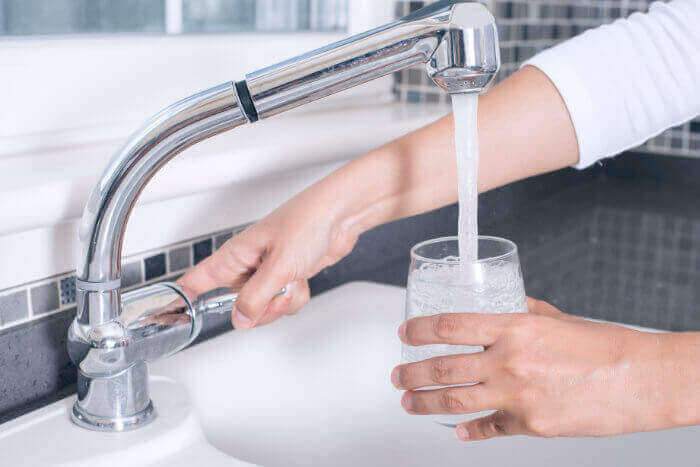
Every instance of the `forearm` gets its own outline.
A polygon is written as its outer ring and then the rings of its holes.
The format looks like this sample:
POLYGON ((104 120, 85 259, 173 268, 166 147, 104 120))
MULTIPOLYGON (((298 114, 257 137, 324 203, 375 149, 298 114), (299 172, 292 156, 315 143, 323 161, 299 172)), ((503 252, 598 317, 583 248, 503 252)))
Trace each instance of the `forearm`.
POLYGON ((666 425, 656 429, 700 425, 700 333, 671 333, 661 335, 659 340, 661 351, 657 357, 657 363, 659 370, 659 394, 663 395, 660 404, 665 408, 667 415, 666 425))
MULTIPOLYGON (((436 122, 394 141, 351 162, 311 188, 315 195, 333 201, 336 217, 346 229, 359 233, 383 223, 429 211, 457 201, 457 179, 454 146, 454 126, 451 114, 436 122)), ((546 76, 534 67, 526 67, 502 82, 480 98, 478 115, 480 160, 479 167, 479 191, 484 192, 511 182, 571 165, 578 161, 578 148, 575 134, 567 110, 556 89, 546 76)))
POLYGON ((653 431, 700 424, 700 362, 697 358, 700 354, 700 333, 659 333, 631 332, 628 339, 620 341, 623 351, 616 366, 615 377, 611 379, 609 395, 612 410, 618 412, 621 426, 620 432, 653 431))

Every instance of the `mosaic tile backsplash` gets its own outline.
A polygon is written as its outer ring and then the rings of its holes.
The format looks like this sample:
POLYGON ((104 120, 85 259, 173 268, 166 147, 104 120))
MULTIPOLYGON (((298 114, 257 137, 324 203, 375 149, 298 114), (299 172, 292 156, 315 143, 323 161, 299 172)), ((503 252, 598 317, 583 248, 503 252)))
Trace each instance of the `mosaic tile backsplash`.
POLYGON ((695 218, 668 213, 641 212, 625 207, 596 206, 570 222, 567 230, 541 247, 521 250, 523 267, 526 272, 526 289, 528 293, 537 296, 570 313, 592 318, 678 331, 698 328, 700 321, 697 306, 700 294, 700 222, 695 218))
MULTIPOLYGON (((153 251, 125 258, 122 267, 122 282, 124 290, 164 280, 172 280, 213 253, 235 234, 245 229, 249 224, 189 240, 153 251)), ((0 330, 9 328, 46 315, 72 311, 75 307, 76 296, 74 270, 61 275, 8 289, 0 290, 0 330)))
MULTIPOLYGON (((513 73, 525 61, 539 52, 588 29, 628 16, 634 12, 647 10, 652 0, 517 0, 511 1, 491 0, 482 2, 487 4, 497 19, 501 49, 502 66, 497 79, 501 80, 513 73)), ((700 118, 669 130, 650 140, 640 149, 651 153, 695 157, 700 157, 700 118)), ((449 101, 449 97, 434 85, 421 66, 398 73, 395 77, 394 91, 400 100, 413 103, 449 101)), ((395 16, 401 17, 432 2, 422 1, 395 0, 395 16)))

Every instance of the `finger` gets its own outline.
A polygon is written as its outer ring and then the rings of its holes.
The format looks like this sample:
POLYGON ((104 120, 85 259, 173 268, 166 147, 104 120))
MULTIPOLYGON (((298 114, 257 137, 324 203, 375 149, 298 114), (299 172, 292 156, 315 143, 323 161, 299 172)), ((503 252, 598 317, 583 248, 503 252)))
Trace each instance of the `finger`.
POLYGON ((292 288, 291 291, 292 301, 288 307, 282 312, 287 315, 293 315, 298 313, 300 309, 308 303, 310 299, 310 290, 307 279, 297 281, 291 284, 292 288))
POLYGON ((285 293, 274 297, 265 310, 261 318, 256 322, 255 326, 257 327, 265 325, 275 321, 281 317, 284 313, 284 310, 292 303, 292 297, 291 293, 292 286, 290 283, 285 289, 285 293))
POLYGON ((499 402, 494 391, 483 383, 470 386, 453 387, 431 390, 407 391, 402 398, 402 405, 407 412, 413 414, 465 414, 498 408, 499 402))
POLYGON ((309 294, 308 281, 302 280, 287 284, 285 294, 273 298, 268 307, 264 315, 257 324, 257 326, 268 324, 280 318, 281 316, 294 314, 309 301, 309 294))
POLYGON ((474 441, 503 436, 509 436, 523 433, 522 432, 520 425, 516 419, 505 411, 499 410, 488 416, 460 424, 456 429, 456 433, 458 438, 463 441, 474 441))
POLYGON ((396 388, 408 390, 431 386, 444 386, 460 384, 484 382, 487 376, 489 365, 484 363, 486 353, 480 352, 472 354, 453 355, 433 358, 419 362, 400 365, 393 369, 391 380, 396 388))
POLYGON ((399 337, 406 344, 416 346, 440 343, 459 345, 476 345, 487 346, 493 344, 499 336, 504 325, 508 320, 517 319, 517 314, 502 314, 449 313, 411 319, 402 324, 399 330, 399 337))
POLYGON ((240 329, 249 329, 255 326, 263 317, 274 296, 284 287, 293 280, 291 269, 286 266, 282 261, 271 256, 264 260, 260 266, 240 290, 235 306, 235 316, 234 320, 238 322, 240 329))
POLYGON ((221 287, 231 288, 237 290, 259 266, 261 256, 264 250, 261 244, 250 240, 244 232, 230 239, 218 250, 211 256, 207 258, 183 275, 177 282, 191 292, 193 297, 211 290, 221 287))

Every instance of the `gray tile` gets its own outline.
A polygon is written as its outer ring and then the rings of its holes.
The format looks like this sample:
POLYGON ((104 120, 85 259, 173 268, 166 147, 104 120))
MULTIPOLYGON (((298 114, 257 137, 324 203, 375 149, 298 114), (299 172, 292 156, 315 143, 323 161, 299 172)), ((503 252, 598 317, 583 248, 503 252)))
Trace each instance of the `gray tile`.
POLYGON ((249 223, 243 225, 237 226, 233 228, 233 235, 235 236, 249 228, 251 226, 255 224, 253 223, 249 223))
POLYGON ((436 93, 428 93, 425 95, 425 99, 426 103, 430 103, 435 104, 439 103, 440 99, 442 96, 440 94, 436 93))
POLYGON ((198 242, 193 245, 194 259, 194 264, 197 264, 212 254, 213 242, 211 238, 208 238, 199 242, 198 242))
POLYGON ((32 307, 34 315, 38 315, 57 310, 60 306, 58 290, 58 285, 55 281, 50 283, 32 288, 30 292, 31 294, 32 307))
POLYGON ((6 295, 0 297, 0 325, 5 325, 28 317, 29 313, 27 295, 27 291, 26 289, 6 295))
POLYGON ((160 253, 153 256, 149 257, 144 260, 145 280, 148 281, 166 275, 166 258, 164 253, 160 253))
POLYGON ((423 83, 425 72, 423 69, 408 69, 408 83, 412 85, 419 85, 423 83))
POLYGON ((170 272, 172 272, 184 270, 192 266, 192 249, 190 245, 185 246, 180 248, 174 249, 169 252, 169 262, 170 272))
POLYGON ((62 279, 59 284, 60 292, 60 300, 61 306, 63 306, 75 303, 76 299, 76 291, 75 278, 76 277, 72 276, 67 278, 62 279))
POLYGON ((214 240, 215 244, 215 250, 217 250, 223 246, 233 235, 231 231, 220 235, 217 235, 214 240))
POLYGON ((130 263, 123 266, 122 267, 121 275, 122 287, 129 287, 143 282, 143 277, 140 260, 132 263, 130 263))

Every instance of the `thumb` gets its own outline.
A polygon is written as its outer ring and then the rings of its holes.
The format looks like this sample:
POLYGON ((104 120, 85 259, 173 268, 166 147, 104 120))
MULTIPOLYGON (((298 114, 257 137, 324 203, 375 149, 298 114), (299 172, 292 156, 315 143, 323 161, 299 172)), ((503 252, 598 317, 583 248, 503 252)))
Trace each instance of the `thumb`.
POLYGON ((496 437, 507 436, 521 434, 522 430, 518 421, 507 412, 499 410, 488 416, 460 424, 456 428, 456 433, 458 438, 463 441, 474 441, 488 439, 496 437))
POLYGON ((546 302, 527 297, 527 304, 528 312, 530 313, 566 321, 577 322, 586 321, 582 318, 567 314, 561 311, 554 306, 546 302))

